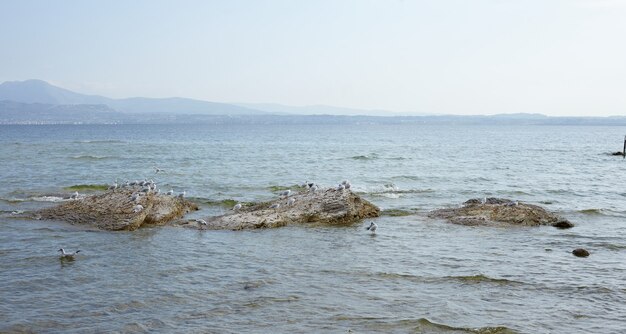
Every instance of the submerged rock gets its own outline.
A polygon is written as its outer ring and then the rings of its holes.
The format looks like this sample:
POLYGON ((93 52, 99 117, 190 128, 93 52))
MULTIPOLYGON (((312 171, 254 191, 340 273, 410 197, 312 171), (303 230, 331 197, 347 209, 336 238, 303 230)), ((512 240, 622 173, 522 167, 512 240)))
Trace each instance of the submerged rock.
POLYGON ((94 226, 100 229, 111 230, 134 230, 146 225, 162 225, 181 217, 187 212, 198 209, 197 205, 180 197, 150 193, 139 195, 141 187, 129 187, 72 200, 53 207, 40 210, 34 214, 43 219, 52 219, 65 221, 74 224, 81 224, 94 226))
POLYGON ((550 225, 563 228, 573 226, 574 225, 565 219, 547 211, 540 206, 512 201, 508 199, 494 198, 489 198, 484 200, 472 199, 465 202, 461 208, 451 208, 435 210, 429 213, 429 217, 434 218, 445 219, 451 223, 470 226, 503 226, 512 225, 527 226, 550 225))
POLYGON ((582 248, 579 248, 572 251, 572 254, 578 257, 587 257, 591 254, 588 251, 582 248))
POLYGON ((290 224, 304 224, 308 223, 323 224, 349 224, 370 217, 377 217, 381 214, 379 208, 355 194, 349 190, 326 189, 313 192, 303 192, 269 202, 262 203, 240 209, 221 216, 204 218, 206 225, 201 225, 195 220, 175 223, 178 225, 195 228, 216 230, 227 229, 233 230, 280 227, 290 224))
POLYGON ((624 156, 624 152, 620 151, 618 151, 610 153, 610 155, 615 156, 624 156))

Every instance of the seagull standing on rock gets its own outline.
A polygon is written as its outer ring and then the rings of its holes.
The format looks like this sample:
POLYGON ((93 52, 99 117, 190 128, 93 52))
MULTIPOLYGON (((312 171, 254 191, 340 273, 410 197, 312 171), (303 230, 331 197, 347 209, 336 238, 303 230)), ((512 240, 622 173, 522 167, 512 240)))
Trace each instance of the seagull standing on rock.
POLYGON ((376 233, 375 232, 378 226, 373 222, 371 222, 370 226, 369 226, 365 229, 368 230, 372 232, 372 233, 376 233))
POLYGON ((288 206, 292 206, 295 202, 295 198, 290 198, 287 203, 288 206))
POLYGON ((339 184, 336 189, 338 191, 343 191, 345 188, 344 184, 339 184))
POLYGON ((202 227, 200 228, 205 228, 208 224, 204 219, 196 219, 196 222, 202 227))
POLYGON ((233 211, 237 211, 241 209, 242 206, 241 203, 237 203, 233 208, 233 211))
POLYGON ((137 213, 143 210, 145 208, 141 205, 139 204, 135 206, 134 205, 133 212, 133 213, 137 213))
POLYGON ((79 195, 78 191, 74 191, 76 192, 70 196, 70 199, 78 199, 79 195))
POLYGON ((174 194, 174 190, 172 189, 170 190, 166 193, 166 194, 170 196, 174 194))
POLYGON ((291 194, 291 190, 287 190, 282 192, 281 191, 280 195, 286 197, 287 197, 291 194))
POLYGON ((276 210, 280 208, 280 204, 278 203, 276 203, 270 206, 270 209, 274 209, 276 210))
POLYGON ((186 194, 186 191, 184 191, 177 196, 180 198, 184 198, 186 194))
POLYGON ((76 254, 77 254, 81 251, 79 250, 78 250, 74 252, 67 252, 62 248, 61 248, 57 251, 61 252, 61 259, 74 260, 76 254))

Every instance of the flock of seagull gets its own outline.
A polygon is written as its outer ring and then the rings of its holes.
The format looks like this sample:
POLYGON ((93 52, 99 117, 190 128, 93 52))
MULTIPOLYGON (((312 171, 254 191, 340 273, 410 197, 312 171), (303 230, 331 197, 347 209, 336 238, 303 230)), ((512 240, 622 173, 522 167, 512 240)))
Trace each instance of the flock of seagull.
MULTIPOLYGON (((114 183, 107 188, 107 190, 115 191, 119 188, 138 187, 143 187, 137 192, 133 192, 130 198, 131 202, 135 203, 139 202, 140 198, 150 193, 160 194, 160 190, 152 179, 140 181, 127 181, 120 186, 116 178, 114 183)), ((279 194, 281 198, 287 199, 286 206, 294 206, 296 198, 289 198, 292 192, 289 188, 279 194)), ((62 247, 57 251, 61 252, 61 259, 73 260, 80 250, 73 252, 66 252, 62 247)), ((313 193, 320 188, 317 184, 306 181, 299 186, 313 193)), ((338 184, 334 190, 339 191, 350 189, 352 185, 347 179, 338 184)), ((374 234, 378 226, 373 222, 365 229, 374 234)), ((131 211, 137 213, 141 212, 145 208, 140 204, 136 204, 131 211)), ((196 219, 196 221, 202 228, 206 228, 209 224, 203 219, 196 219)), ((80 195, 77 191, 69 197, 75 201, 80 198, 80 195)), ((242 203, 236 203, 232 209, 234 211, 239 211, 242 207, 242 203)), ((274 203, 268 208, 276 210, 280 209, 280 203, 274 203)), ((171 189, 165 193, 168 196, 174 196, 174 190, 171 189)), ((187 192, 183 191, 176 196, 180 198, 184 198, 187 192)), ((155 173, 163 172, 165 170, 155 167, 155 173)))

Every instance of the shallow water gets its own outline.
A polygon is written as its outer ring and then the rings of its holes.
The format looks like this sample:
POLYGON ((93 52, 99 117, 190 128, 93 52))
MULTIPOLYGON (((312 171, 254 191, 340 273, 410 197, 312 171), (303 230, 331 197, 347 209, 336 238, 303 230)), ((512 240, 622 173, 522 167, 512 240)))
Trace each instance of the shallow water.
MULTIPOLYGON (((279 332, 502 333, 620 333, 626 325, 626 261, 626 192, 616 180, 622 179, 626 165, 622 158, 605 155, 619 145, 625 128, 601 127, 376 125, 268 125, 120 126, 0 126, 0 156, 3 160, 0 211, 0 332, 247 332, 256 333, 279 332), (168 227, 125 232, 87 231, 64 223, 15 219, 10 213, 56 204, 42 197, 61 199, 74 191, 63 189, 72 185, 112 183, 117 177, 119 181, 152 178, 165 190, 184 191, 201 203, 231 199, 253 201, 272 199, 274 186, 289 186, 308 180, 328 186, 349 178, 355 190, 384 209, 409 210, 416 215, 377 218, 378 232, 374 237, 365 230, 366 222, 347 227, 290 227, 268 230, 242 231, 195 231, 168 227), (457 226, 426 218, 424 213, 434 208, 457 205, 471 197, 508 197, 544 206, 575 222, 576 228, 561 231, 550 227, 505 229, 457 226), (59 261, 57 248, 82 249, 76 261, 59 261), (592 255, 584 260, 572 256, 572 248, 586 247, 592 255), (166 170, 154 175, 153 165, 166 170)), ((224 207, 204 204, 199 214, 221 213, 224 207)))

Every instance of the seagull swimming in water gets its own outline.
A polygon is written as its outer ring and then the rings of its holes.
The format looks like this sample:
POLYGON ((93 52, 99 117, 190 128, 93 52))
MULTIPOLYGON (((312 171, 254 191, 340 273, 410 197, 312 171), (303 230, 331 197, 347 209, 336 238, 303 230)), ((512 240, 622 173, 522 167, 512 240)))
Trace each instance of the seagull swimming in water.
POLYGON ((133 213, 137 213, 143 210, 145 208, 141 205, 139 204, 135 206, 134 205, 133 212, 133 213))
POLYGON ((155 166, 156 167, 153 167, 155 171, 155 174, 158 174, 160 172, 164 172, 164 170, 159 168, 155 166))
POLYGON ((378 226, 373 222, 371 222, 370 226, 369 226, 365 229, 368 230, 372 232, 372 233, 376 233, 375 232, 378 226))
POLYGON ((237 203, 233 208, 233 211, 237 211, 241 209, 242 206, 241 203, 237 203))
POLYGON ((79 250, 78 250, 74 252, 67 252, 62 248, 61 248, 57 251, 61 252, 61 258, 64 259, 73 260, 76 254, 77 254, 81 251, 79 250))

